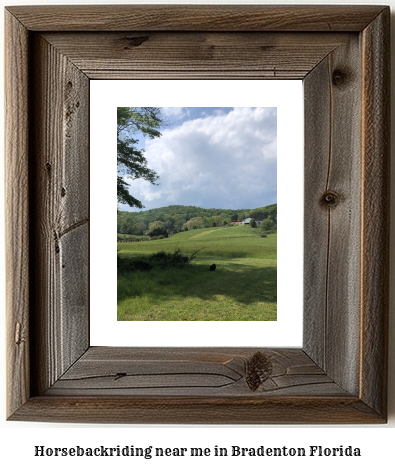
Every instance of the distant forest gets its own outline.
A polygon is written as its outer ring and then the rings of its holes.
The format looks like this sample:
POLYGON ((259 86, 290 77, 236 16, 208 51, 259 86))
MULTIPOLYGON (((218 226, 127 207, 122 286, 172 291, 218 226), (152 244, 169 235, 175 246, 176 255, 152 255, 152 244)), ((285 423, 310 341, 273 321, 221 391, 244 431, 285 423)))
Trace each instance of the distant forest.
POLYGON ((229 209, 205 209, 193 206, 173 205, 160 208, 137 212, 118 211, 117 224, 117 233, 121 234, 142 235, 150 232, 166 230, 169 235, 187 229, 189 230, 201 228, 227 225, 231 222, 242 221, 247 218, 252 218, 258 221, 271 220, 273 227, 277 227, 277 204, 272 204, 267 206, 254 209, 241 209, 237 210, 229 209))

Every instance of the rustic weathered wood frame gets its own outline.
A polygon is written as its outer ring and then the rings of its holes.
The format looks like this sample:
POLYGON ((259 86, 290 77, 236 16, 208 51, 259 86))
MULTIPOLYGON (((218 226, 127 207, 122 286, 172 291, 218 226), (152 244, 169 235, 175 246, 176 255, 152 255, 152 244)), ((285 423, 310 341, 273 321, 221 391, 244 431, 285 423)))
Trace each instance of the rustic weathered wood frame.
POLYGON ((372 6, 104 6, 10 7, 6 9, 6 119, 7 303, 8 419, 36 421, 155 423, 384 423, 387 415, 387 369, 389 149, 389 7, 372 6), (114 78, 225 79, 304 79, 305 101, 305 215, 304 332, 303 349, 234 348, 170 349, 89 347, 89 80, 114 78))

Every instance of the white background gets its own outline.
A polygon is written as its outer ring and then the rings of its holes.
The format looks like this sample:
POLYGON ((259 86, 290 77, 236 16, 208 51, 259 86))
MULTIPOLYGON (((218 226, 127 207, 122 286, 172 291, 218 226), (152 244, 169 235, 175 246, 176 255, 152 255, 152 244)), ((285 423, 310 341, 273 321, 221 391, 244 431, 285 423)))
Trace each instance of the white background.
MULTIPOLYGON (((245 465, 261 468, 268 464, 289 465, 296 469, 314 469, 318 466, 323 469, 331 469, 335 466, 340 469, 352 468, 357 465, 362 469, 379 468, 392 468, 394 460, 393 453, 393 442, 395 442, 395 430, 394 343, 394 313, 395 289, 391 289, 390 310, 390 385, 389 424, 380 426, 164 426, 148 426, 54 425, 42 423, 17 423, 5 421, 4 371, 5 367, 5 342, 2 340, 0 369, 1 381, 0 452, 0 465, 5 468, 54 469, 55 464, 58 469, 69 468, 70 464, 75 468, 85 468, 87 463, 98 469, 106 469, 115 465, 121 469, 139 468, 200 468, 204 465, 211 467, 215 465, 224 466, 231 469, 245 465), (92 460, 67 458, 33 458, 34 445, 57 446, 113 446, 124 445, 167 447, 212 447, 216 445, 223 447, 237 445, 245 447, 270 446, 306 447, 312 445, 322 445, 328 447, 353 445, 361 448, 362 458, 338 458, 334 457, 306 458, 281 458, 277 461, 265 458, 229 458, 224 460, 212 457, 205 459, 170 458, 157 460, 96 458, 92 460)), ((28 3, 40 4, 81 3, 89 4, 110 3, 98 0, 81 2, 59 2, 55 0, 30 2, 15 0, 9 3, 22 5, 28 3)), ((385 3, 380 1, 361 2, 351 1, 347 2, 337 1, 324 2, 301 0, 303 4, 327 3, 334 4, 380 4, 385 3)), ((4 214, 2 211, 0 229, 1 248, 0 259, 3 264, 4 258, 4 214)), ((391 273, 395 267, 394 246, 394 236, 392 236, 391 273)), ((0 296, 2 316, 2 331, 4 327, 4 296, 0 296)), ((4 263, 0 270, 2 292, 4 290, 4 263)), ((270 0, 270 4, 299 3, 270 0)), ((0 192, 0 207, 3 208, 3 192, 0 192)), ((395 9, 395 0, 385 2, 395 9)), ((168 0, 149 3, 177 3, 168 0)), ((392 191, 392 207, 395 207, 394 192, 392 191)), ((210 3, 244 3, 248 2, 217 2, 210 3)), ((265 2, 253 1, 247 3, 256 4, 265 2)), ((394 188, 395 178, 392 174, 392 185, 394 188)), ((117 3, 134 3, 117 0, 117 3)), ((4 47, 0 44, 0 55, 4 47)), ((0 24, 4 24, 1 17, 0 24)))
MULTIPOLYGON (((133 88, 130 81, 91 81, 91 219, 90 226, 91 234, 101 234, 91 237, 91 345, 124 346, 231 346, 301 347, 302 343, 303 257, 303 219, 301 211, 303 207, 303 97, 301 81, 199 81, 154 81, 133 81, 133 88), (277 107, 278 139, 278 205, 279 209, 278 246, 278 320, 274 322, 129 322, 116 322, 116 262, 114 237, 116 224, 115 197, 116 191, 116 148, 115 127, 117 106, 146 106, 258 106, 277 107), (293 193, 292 204, 288 201, 289 193, 293 193), (103 251, 102 246, 114 247, 103 251), (134 92, 135 88, 139 90, 138 96, 134 92)), ((261 169, 256 168, 257 175, 261 169)))

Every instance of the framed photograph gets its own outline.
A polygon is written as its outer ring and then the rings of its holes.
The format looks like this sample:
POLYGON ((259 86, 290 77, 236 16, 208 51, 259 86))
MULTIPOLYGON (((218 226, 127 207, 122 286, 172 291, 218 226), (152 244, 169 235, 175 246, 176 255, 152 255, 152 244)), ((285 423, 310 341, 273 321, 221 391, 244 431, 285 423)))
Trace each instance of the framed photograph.
MULTIPOLYGON (((177 336, 174 326, 189 324, 198 340, 207 335, 197 334, 196 325, 207 331, 207 321, 219 322, 223 330, 229 322, 234 322, 237 329, 246 322, 277 322, 277 131, 278 107, 257 104, 269 99, 263 85, 272 84, 274 89, 285 88, 286 82, 278 81, 224 81, 193 81, 193 87, 188 86, 188 80, 136 80, 132 89, 129 81, 99 81, 95 84, 109 89, 108 118, 118 115, 117 134, 118 178, 138 202, 127 201, 119 187, 117 214, 117 274, 111 278, 117 280, 117 319, 122 322, 121 329, 133 329, 150 321, 171 322, 169 334, 150 332, 153 339, 164 334, 170 339, 177 336), (137 163, 129 148, 124 152, 125 140, 132 137, 139 142, 129 145, 136 151, 141 151, 147 163, 143 170, 154 172, 156 178, 153 183, 143 176, 134 178, 137 163), (138 119, 146 120, 153 112, 158 122, 159 136, 141 136, 131 123, 138 119), (255 106, 238 106, 235 95, 241 94, 246 102, 246 93, 255 106), (184 102, 184 106, 164 106, 162 97, 184 102), (111 91, 118 86, 124 91, 115 98, 111 91), (118 102, 133 103, 134 107, 116 107, 118 102), (128 134, 121 122, 125 117, 128 121, 128 134), (155 101, 159 107, 142 107, 143 101, 148 106, 155 101), (191 106, 191 93, 199 106, 191 106), (233 106, 217 105, 226 101, 232 102, 233 106), (135 87, 139 89, 139 97, 135 96, 135 87)), ((99 180, 101 186, 113 186, 114 160, 107 157, 115 152, 109 149, 96 152, 94 167, 101 170, 103 160, 113 165, 99 180)), ((109 144, 115 144, 108 119, 101 136, 102 142, 107 133, 109 144)), ((302 169, 302 146, 295 142, 292 150, 302 169)), ((299 85, 296 100, 300 109, 302 104, 301 81, 292 81, 293 85, 299 85)), ((299 128, 299 144, 302 135, 300 111, 294 128, 299 128)), ((91 299, 95 288, 91 280, 91 299)), ((115 198, 107 194, 106 198, 109 202, 115 198)), ((91 104, 95 100, 91 89, 91 104)), ((129 339, 123 346, 135 342, 129 339)), ((300 193, 299 208, 303 206, 300 193)), ((109 284, 107 275, 103 282, 109 284)), ((96 101, 105 105, 99 97, 96 101)), ((115 266, 113 258, 109 264, 115 266)))
POLYGON ((310 424, 386 423, 387 417, 387 346, 389 251, 389 8, 380 6, 108 6, 73 6, 7 7, 6 12, 6 76, 7 374, 8 420, 113 423, 310 424), (253 347, 124 347, 90 346, 90 209, 89 180, 90 176, 89 93, 91 80, 128 80, 246 80, 302 80, 304 97, 304 224, 303 301, 303 346, 274 348, 263 344, 253 347))

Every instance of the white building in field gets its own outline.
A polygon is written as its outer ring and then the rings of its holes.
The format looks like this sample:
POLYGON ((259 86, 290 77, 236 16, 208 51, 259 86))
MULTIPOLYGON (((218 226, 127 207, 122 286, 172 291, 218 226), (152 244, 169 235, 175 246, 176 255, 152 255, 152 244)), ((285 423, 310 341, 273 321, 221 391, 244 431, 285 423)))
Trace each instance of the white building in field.
MULTIPOLYGON (((248 218, 241 222, 243 225, 245 225, 249 224, 252 219, 250 218, 248 218)), ((258 227, 260 225, 262 221, 259 221, 255 220, 255 221, 258 227)))

